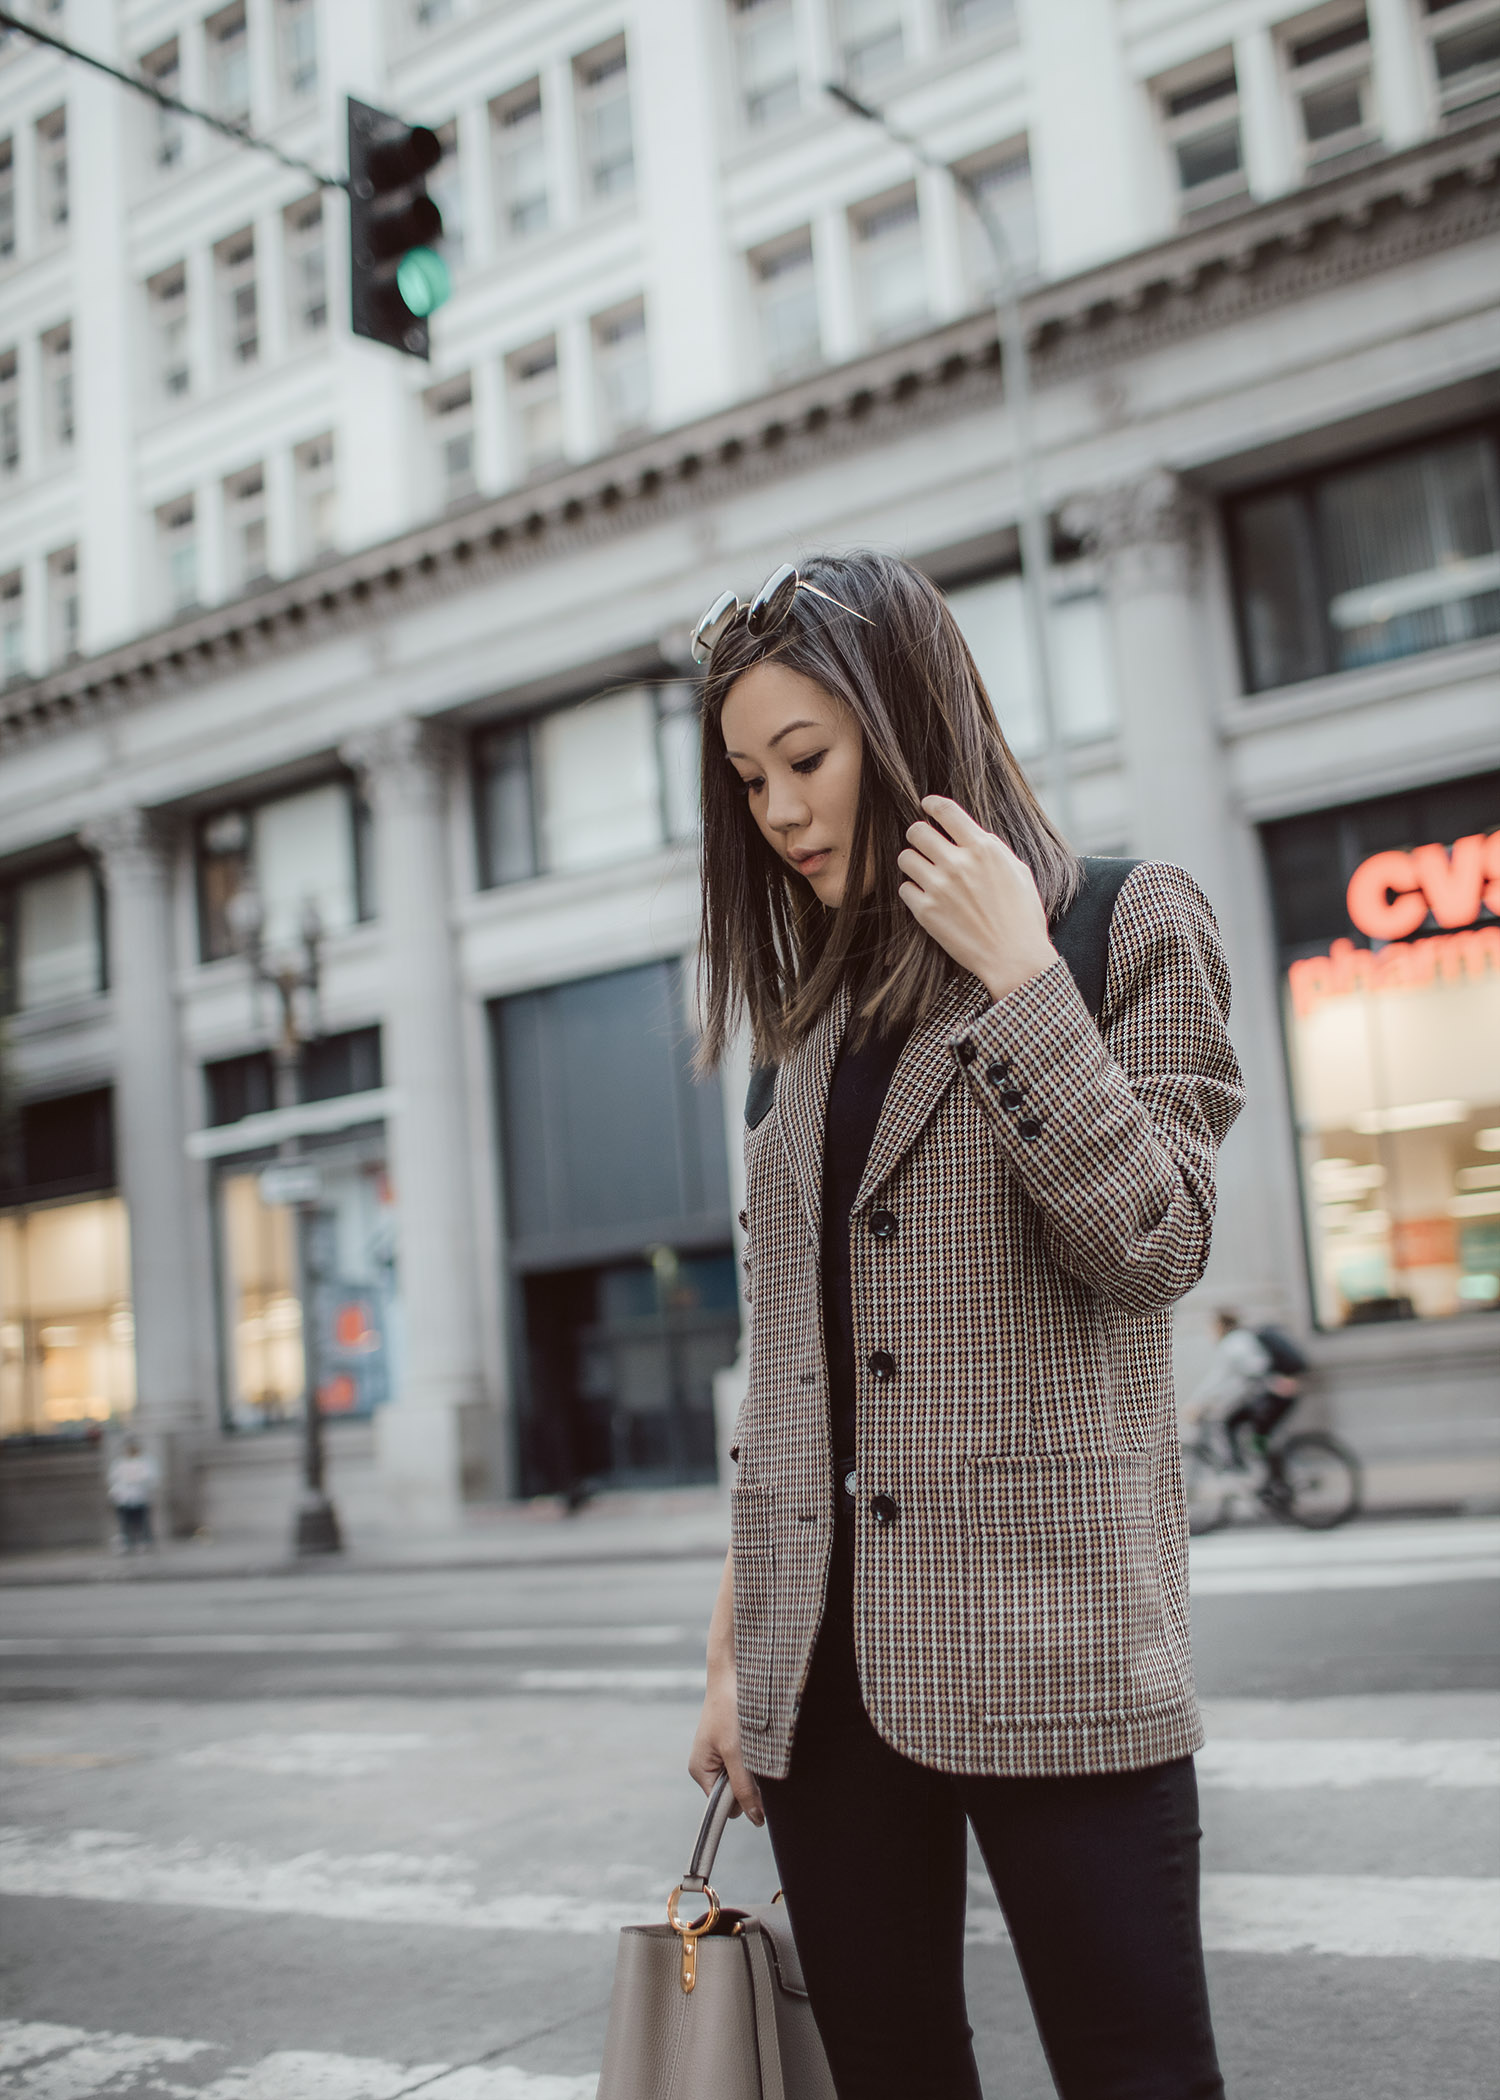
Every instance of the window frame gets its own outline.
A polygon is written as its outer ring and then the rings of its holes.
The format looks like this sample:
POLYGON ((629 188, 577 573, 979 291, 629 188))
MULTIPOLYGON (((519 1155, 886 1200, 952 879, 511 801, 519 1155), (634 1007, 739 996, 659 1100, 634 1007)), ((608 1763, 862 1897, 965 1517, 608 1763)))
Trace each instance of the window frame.
POLYGON ((79 549, 76 542, 48 552, 45 562, 47 601, 47 649, 49 664, 56 668, 78 660, 82 652, 82 612, 79 549))
MULTIPOLYGON (((149 174, 156 180, 164 180, 186 162, 186 130, 182 117, 156 104, 147 113, 147 158, 149 174)), ((138 71, 164 93, 181 96, 181 40, 174 34, 138 60, 138 71)))
POLYGON ((504 359, 508 437, 517 481, 525 482, 549 472, 564 463, 568 455, 561 363, 561 346, 555 332, 510 351, 504 359), (531 395, 543 399, 543 391, 536 383, 543 371, 552 374, 545 398, 555 406, 559 444, 555 453, 531 456, 522 442, 531 395), (531 373, 520 369, 527 359, 538 359, 550 351, 550 363, 538 363, 531 373))
POLYGON ((1467 111, 1500 96, 1500 61, 1486 70, 1473 85, 1458 92, 1445 88, 1437 57, 1437 46, 1451 36, 1500 20, 1500 0, 1445 0, 1435 9, 1431 0, 1424 0, 1419 18, 1419 29, 1424 43, 1434 103, 1441 121, 1465 121, 1467 111))
POLYGON ((1327 9, 1281 25, 1277 33, 1281 69, 1289 101, 1297 149, 1304 175, 1316 175, 1379 141, 1380 129, 1373 73, 1373 49, 1366 7, 1362 3, 1331 14, 1327 9), (1359 124, 1315 141, 1307 135, 1306 97, 1351 86, 1357 90, 1361 115, 1359 124), (1300 60, 1298 53, 1324 43, 1333 47, 1300 60), (1362 34, 1349 40, 1348 31, 1361 28, 1362 34))
POLYGON ((44 863, 23 870, 0 883, 0 997, 0 1013, 9 1018, 25 1014, 55 1013, 78 1001, 100 998, 109 990, 107 959, 107 896, 98 864, 88 855, 75 852, 58 853, 44 863), (20 894, 26 884, 81 870, 88 874, 91 903, 91 931, 94 954, 94 980, 90 990, 61 999, 22 1006, 20 992, 20 894))
POLYGON ((292 448, 294 502, 297 540, 296 556, 298 567, 310 567, 337 554, 339 543, 336 531, 326 546, 315 546, 311 523, 320 498, 329 494, 337 501, 337 454, 334 434, 330 429, 300 441, 292 448))
POLYGON ((168 267, 146 281, 149 326, 151 331, 153 393, 163 403, 171 404, 190 398, 193 392, 187 268, 184 260, 168 267), (180 364, 173 365, 169 353, 169 330, 181 329, 180 364), (168 301, 180 303, 180 312, 174 315, 168 311, 168 301), (180 373, 181 385, 171 384, 180 373))
POLYGON ((169 618, 186 617, 203 604, 200 553, 200 529, 195 495, 189 492, 157 506, 154 513, 157 548, 163 600, 169 618), (173 585, 174 558, 185 546, 191 548, 193 567, 193 590, 191 596, 181 596, 173 585))
POLYGON ((820 368, 828 358, 823 340, 816 234, 810 222, 746 251, 751 294, 756 318, 760 365, 772 385, 787 384, 820 368), (815 347, 810 357, 778 363, 770 354, 766 316, 770 303, 768 288, 779 274, 805 263, 812 296, 813 332, 815 347))
POLYGON ((519 246, 536 239, 551 230, 553 204, 550 181, 547 103, 539 73, 490 100, 487 106, 497 239, 503 247, 519 246), (543 182, 538 194, 518 200, 527 206, 540 202, 540 216, 533 225, 516 226, 517 195, 506 171, 520 155, 534 145, 540 149, 543 182), (521 141, 523 125, 527 128, 521 148, 506 145, 507 131, 521 141))
POLYGON ((261 363, 261 319, 256 232, 253 222, 220 239, 214 246, 213 253, 218 329, 218 350, 222 371, 229 376, 258 369, 261 363), (240 333, 239 295, 248 287, 251 294, 250 311, 253 315, 253 332, 240 333))
POLYGON ((425 389, 421 399, 424 430, 437 506, 441 511, 451 511, 469 504, 479 496, 476 408, 472 372, 464 371, 425 389), (464 485, 456 486, 448 464, 448 446, 461 439, 467 440, 468 468, 460 479, 464 485))
MULTIPOLYGON (((729 0, 729 39, 736 119, 739 130, 748 138, 760 137, 796 120, 805 110, 801 60, 799 0, 729 0), (744 52, 754 33, 753 17, 761 7, 768 11, 783 10, 790 26, 793 58, 790 80, 793 98, 788 108, 755 115, 751 93, 746 74, 744 52)), ((784 81, 772 83, 772 92, 786 85, 784 81)))
POLYGON ((1233 205, 1249 197, 1241 91, 1233 47, 1226 48, 1187 67, 1151 81, 1157 119, 1179 212, 1185 217, 1233 205), (1189 187, 1183 184, 1180 147, 1197 137, 1228 128, 1231 114, 1236 141, 1237 163, 1233 171, 1189 187), (1227 79, 1232 85, 1228 93, 1210 93, 1227 79), (1180 100, 1190 105, 1176 110, 1172 105, 1180 100))
POLYGON ((60 105, 35 119, 36 181, 35 194, 38 246, 46 251, 60 246, 71 237, 71 193, 66 105, 60 105), (49 189, 57 193, 49 201, 49 189))
POLYGON ((329 323, 327 232, 321 192, 316 191, 285 206, 282 213, 282 249, 288 332, 296 343, 306 345, 326 339, 329 323), (317 275, 321 289, 321 318, 313 322, 308 317, 313 310, 306 297, 309 260, 317 259, 317 275))
POLYGON ((623 33, 575 57, 572 64, 575 133, 581 174, 580 193, 585 212, 599 212, 628 204, 636 196, 638 175, 635 118, 627 40, 623 33), (620 97, 626 109, 629 138, 629 156, 610 164, 628 168, 628 179, 615 186, 601 189, 597 173, 605 163, 594 156, 589 145, 589 129, 604 98, 598 90, 618 74, 624 76, 620 97))
POLYGON ((248 123, 252 117, 253 85, 250 59, 248 11, 244 0, 233 0, 231 4, 202 22, 210 105, 219 116, 232 123, 248 123), (243 95, 231 102, 225 94, 226 74, 236 64, 243 72, 243 95), (231 52, 228 47, 237 38, 239 49, 231 52))
POLYGON ((73 341, 71 320, 66 320, 43 332, 40 338, 42 385, 42 419, 44 443, 50 460, 59 461, 73 453, 77 437, 76 404, 73 382, 73 341))
MULTIPOLYGON (((1317 679, 1357 675, 1373 666, 1355 664, 1341 669, 1335 661, 1335 629, 1328 610, 1332 602, 1325 552, 1317 527, 1314 505, 1316 487, 1341 475, 1371 470, 1469 439, 1488 440, 1500 474, 1500 418, 1475 419, 1296 472, 1235 488, 1222 498, 1221 517, 1231 590, 1241 678, 1239 700, 1253 706, 1265 695, 1290 692, 1317 679), (1306 676, 1277 684, 1256 685, 1252 681, 1253 655, 1246 614, 1245 562, 1236 514, 1247 504, 1279 495, 1295 496, 1310 524, 1307 541, 1319 609, 1320 668, 1306 676)), ((1496 639, 1492 636, 1451 643, 1379 660, 1383 663, 1409 662, 1447 647, 1473 646, 1473 640, 1496 639)))

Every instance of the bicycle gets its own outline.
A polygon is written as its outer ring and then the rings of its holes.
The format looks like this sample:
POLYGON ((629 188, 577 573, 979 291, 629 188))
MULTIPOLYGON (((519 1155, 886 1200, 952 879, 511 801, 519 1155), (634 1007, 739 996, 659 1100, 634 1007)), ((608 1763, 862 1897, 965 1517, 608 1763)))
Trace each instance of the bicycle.
POLYGON ((1252 1433, 1247 1461, 1220 1423, 1203 1422, 1181 1444, 1183 1481, 1190 1534, 1201 1537, 1230 1521, 1235 1501, 1248 1489, 1272 1518, 1310 1530, 1331 1530, 1356 1515, 1362 1505, 1362 1469, 1357 1456, 1330 1433, 1308 1430, 1280 1439, 1252 1433))

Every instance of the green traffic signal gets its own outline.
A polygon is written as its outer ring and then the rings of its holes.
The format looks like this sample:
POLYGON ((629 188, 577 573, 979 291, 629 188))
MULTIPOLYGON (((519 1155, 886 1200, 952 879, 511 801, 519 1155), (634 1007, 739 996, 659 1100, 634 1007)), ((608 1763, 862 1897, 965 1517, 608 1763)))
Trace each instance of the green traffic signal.
POLYGON ((404 255, 396 270, 396 286, 403 303, 414 316, 424 319, 447 301, 451 294, 451 280, 447 265, 433 248, 418 246, 404 255))

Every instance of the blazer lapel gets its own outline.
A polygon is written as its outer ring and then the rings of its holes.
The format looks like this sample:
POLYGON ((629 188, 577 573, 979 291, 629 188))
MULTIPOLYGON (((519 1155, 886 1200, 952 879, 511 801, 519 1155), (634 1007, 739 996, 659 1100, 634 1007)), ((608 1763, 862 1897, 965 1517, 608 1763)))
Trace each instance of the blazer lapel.
POLYGON ((850 1009, 849 989, 841 986, 828 1008, 782 1068, 776 1095, 782 1139, 789 1156, 810 1233, 815 1243, 821 1235, 822 1173, 827 1102, 831 1075, 850 1009))
POLYGON ((914 1142, 957 1074, 949 1040, 962 1019, 990 1004, 988 993, 979 981, 965 971, 951 980, 931 1012, 918 1022, 903 1051, 889 1086, 854 1202, 855 1211, 865 1204, 914 1142))

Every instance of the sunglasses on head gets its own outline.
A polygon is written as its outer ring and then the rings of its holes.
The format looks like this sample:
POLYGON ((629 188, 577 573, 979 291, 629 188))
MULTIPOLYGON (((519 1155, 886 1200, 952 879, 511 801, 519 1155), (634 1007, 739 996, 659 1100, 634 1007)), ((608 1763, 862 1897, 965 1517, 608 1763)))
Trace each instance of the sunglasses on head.
POLYGON ((869 619, 810 582, 802 580, 794 564, 783 564, 772 573, 746 608, 732 590, 722 593, 711 605, 694 630, 690 649, 695 663, 706 664, 718 642, 740 614, 745 613, 749 633, 757 639, 780 631, 790 616, 797 593, 804 590, 869 625, 869 619))

